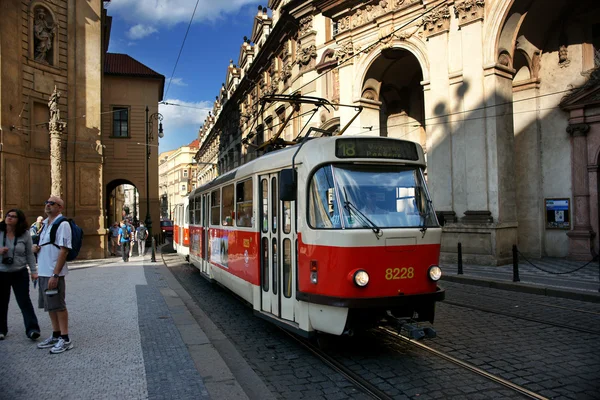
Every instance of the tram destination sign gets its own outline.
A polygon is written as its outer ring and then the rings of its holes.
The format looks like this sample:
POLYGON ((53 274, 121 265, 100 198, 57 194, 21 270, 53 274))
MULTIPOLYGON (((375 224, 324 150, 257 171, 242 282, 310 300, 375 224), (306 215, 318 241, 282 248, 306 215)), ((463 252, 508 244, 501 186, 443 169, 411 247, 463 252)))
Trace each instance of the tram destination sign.
POLYGON ((407 141, 401 141, 376 138, 341 138, 336 140, 335 151, 336 158, 376 158, 399 159, 416 161, 420 158, 415 143, 407 141))

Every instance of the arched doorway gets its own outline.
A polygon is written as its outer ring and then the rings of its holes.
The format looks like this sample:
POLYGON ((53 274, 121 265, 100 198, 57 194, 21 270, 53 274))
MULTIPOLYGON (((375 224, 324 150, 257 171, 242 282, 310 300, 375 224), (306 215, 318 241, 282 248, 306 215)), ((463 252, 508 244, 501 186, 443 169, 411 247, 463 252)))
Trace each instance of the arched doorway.
MULTIPOLYGON (((581 86, 594 68, 594 31, 599 29, 600 5, 594 0, 571 1, 515 0, 503 14, 503 21, 497 36, 496 55, 497 63, 512 71, 512 97, 515 165, 516 205, 518 228, 518 245, 521 252, 534 257, 547 256, 581 258, 589 257, 589 251, 581 251, 583 240, 588 242, 584 247, 589 247, 589 212, 580 206, 587 202, 587 194, 581 193, 573 166, 584 156, 575 154, 573 144, 576 137, 565 129, 569 124, 569 114, 559 107, 571 88, 581 86), (577 231, 577 221, 561 228, 552 227, 546 220, 546 200, 555 199, 570 199, 572 218, 586 214, 585 233, 577 231), (574 239, 579 243, 574 246, 574 239)), ((576 130, 577 138, 580 131, 576 130)))
POLYGON ((138 189, 130 181, 123 179, 112 180, 107 186, 106 189, 107 196, 105 201, 106 215, 106 226, 108 227, 115 222, 119 222, 125 218, 131 219, 132 222, 137 223, 140 219, 140 199, 138 189))
MULTIPOLYGON (((362 124, 361 129, 365 132, 380 136, 399 138, 420 143, 425 149, 426 143, 426 136, 424 126, 424 96, 421 84, 423 73, 420 63, 413 53, 405 49, 397 48, 389 48, 383 50, 371 64, 366 72, 361 91, 361 99, 378 106, 377 126, 362 124)), ((371 123, 375 122, 375 118, 370 119, 371 123)))

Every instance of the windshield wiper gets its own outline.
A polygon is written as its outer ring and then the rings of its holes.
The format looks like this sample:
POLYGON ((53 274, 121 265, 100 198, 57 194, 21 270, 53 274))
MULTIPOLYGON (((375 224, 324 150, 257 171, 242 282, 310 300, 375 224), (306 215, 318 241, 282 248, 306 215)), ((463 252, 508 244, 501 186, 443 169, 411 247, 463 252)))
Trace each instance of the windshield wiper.
POLYGON ((349 201, 347 195, 345 187, 344 189, 344 197, 345 195, 344 207, 352 217, 352 209, 355 212, 361 221, 364 227, 370 227, 374 233, 378 241, 383 234, 380 228, 374 223, 363 213, 355 206, 349 201))
POLYGON ((428 198, 426 205, 426 209, 424 213, 420 213, 421 219, 422 217, 421 227, 420 231, 422 232, 422 238, 424 237, 426 233, 428 228, 426 224, 427 224, 427 220, 429 217, 431 213, 432 207, 432 201, 428 198))

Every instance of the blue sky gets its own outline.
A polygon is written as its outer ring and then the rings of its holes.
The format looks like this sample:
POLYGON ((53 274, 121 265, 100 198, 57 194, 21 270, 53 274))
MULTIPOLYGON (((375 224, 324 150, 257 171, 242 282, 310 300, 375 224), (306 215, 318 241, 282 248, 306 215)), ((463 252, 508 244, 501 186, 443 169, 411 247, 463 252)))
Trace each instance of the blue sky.
POLYGON ((250 36, 258 5, 266 6, 267 0, 200 0, 168 92, 167 88, 190 19, 196 4, 195 0, 112 0, 107 6, 108 15, 113 17, 109 52, 127 54, 166 77, 164 102, 183 105, 179 106, 159 105, 159 111, 164 117, 163 123, 165 136, 160 142, 160 152, 171 150, 189 143, 197 137, 198 130, 212 106, 225 78, 230 58, 237 64, 240 48, 244 36, 250 36))

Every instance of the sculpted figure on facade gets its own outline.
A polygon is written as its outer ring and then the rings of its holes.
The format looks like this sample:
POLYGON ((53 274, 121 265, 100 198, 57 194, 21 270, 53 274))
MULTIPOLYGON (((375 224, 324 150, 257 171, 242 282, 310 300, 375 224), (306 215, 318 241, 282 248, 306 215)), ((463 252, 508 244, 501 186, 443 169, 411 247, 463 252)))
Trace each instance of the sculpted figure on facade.
POLYGON ((461 25, 463 23, 470 22, 479 18, 483 18, 484 14, 485 0, 465 0, 454 3, 455 17, 460 20, 461 25))
POLYGON ((311 31, 313 27, 313 17, 314 16, 310 15, 300 19, 299 37, 300 36, 301 37, 305 35, 311 31))
POLYGON ((338 60, 338 64, 340 64, 344 62, 350 57, 354 55, 355 49, 354 51, 354 46, 352 41, 348 41, 339 48, 335 50, 334 57, 338 60))
POLYGON ((52 49, 53 41, 56 29, 56 25, 52 21, 48 21, 46 11, 42 6, 35 9, 35 18, 33 30, 34 34, 34 57, 35 61, 47 64, 52 64, 52 60, 48 61, 48 52, 52 49))
POLYGON ((369 2, 372 4, 367 4, 355 10, 353 14, 345 16, 337 21, 338 25, 338 32, 340 33, 347 30, 358 27, 375 19, 378 17, 395 9, 421 1, 422 0, 392 0, 381 0, 378 2, 369 2))
POLYGON ((451 16, 449 6, 446 4, 442 7, 434 10, 423 17, 422 22, 424 29, 428 34, 429 36, 445 31, 449 30, 451 16))
POLYGON ((282 78, 284 82, 288 81, 292 74, 293 65, 288 61, 286 61, 282 70, 282 78))
POLYGON ((297 57, 297 62, 301 67, 303 66, 307 66, 311 61, 311 60, 316 58, 317 56, 316 46, 314 44, 303 48, 299 47, 296 55, 297 57))
POLYGON ((58 105, 61 94, 57 89, 56 85, 54 90, 49 99, 48 105, 49 109, 50 118, 49 123, 49 133, 59 133, 63 131, 66 126, 65 122, 60 120, 60 110, 58 105))
POLYGON ((571 61, 568 57, 568 47, 565 45, 560 45, 558 52, 559 60, 559 67, 564 68, 568 67, 571 61))

